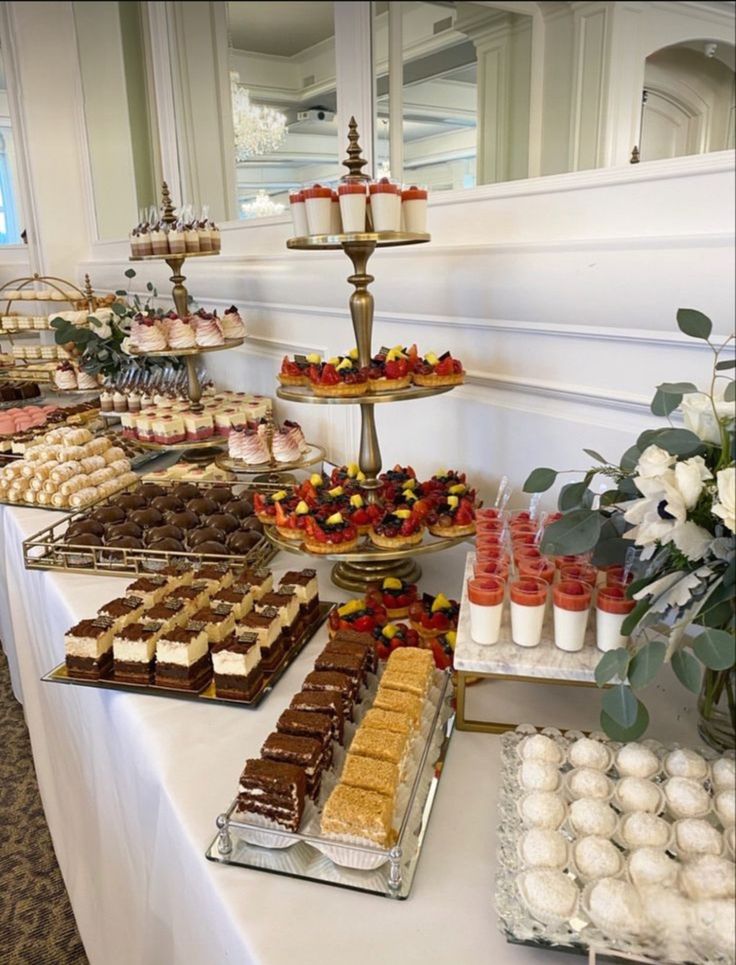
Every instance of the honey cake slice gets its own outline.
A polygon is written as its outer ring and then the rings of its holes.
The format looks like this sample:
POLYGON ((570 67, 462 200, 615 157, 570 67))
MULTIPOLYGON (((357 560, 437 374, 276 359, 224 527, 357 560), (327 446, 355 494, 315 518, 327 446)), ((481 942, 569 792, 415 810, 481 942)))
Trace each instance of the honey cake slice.
POLYGON ((397 766, 389 762, 348 753, 340 779, 340 783, 365 790, 376 792, 393 799, 399 782, 399 771, 397 766))
POLYGON ((408 692, 388 688, 384 689, 379 688, 373 703, 373 708, 406 714, 412 721, 415 727, 419 728, 424 705, 422 699, 408 692))
POLYGON ((434 656, 431 650, 418 647, 399 647, 391 652, 387 660, 386 669, 390 670, 395 669, 402 671, 422 672, 432 677, 436 668, 434 656))
POLYGON ((361 756, 374 758, 392 763, 401 769, 405 758, 408 741, 406 735, 365 727, 361 725, 356 732, 349 747, 350 753, 361 756))
POLYGON ((324 835, 347 835, 369 840, 383 848, 389 847, 393 840, 393 831, 391 825, 393 807, 392 800, 384 795, 342 784, 338 784, 330 795, 324 807, 321 820, 321 830, 324 835))
POLYGON ((360 726, 383 730, 411 737, 414 731, 414 726, 410 717, 403 713, 372 707, 365 715, 360 726))
POLYGON ((423 700, 426 698, 428 689, 427 678, 412 672, 406 672, 395 670, 386 670, 380 680, 380 684, 379 689, 390 689, 403 691, 411 694, 423 700))

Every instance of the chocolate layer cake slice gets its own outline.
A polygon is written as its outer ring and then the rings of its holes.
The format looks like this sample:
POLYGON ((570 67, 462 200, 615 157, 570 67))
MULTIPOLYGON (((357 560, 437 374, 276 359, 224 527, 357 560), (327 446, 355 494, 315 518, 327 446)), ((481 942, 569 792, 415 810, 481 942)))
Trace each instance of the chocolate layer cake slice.
POLYGON ((67 632, 64 639, 66 665, 69 676, 90 679, 98 679, 108 675, 112 669, 113 661, 112 643, 113 639, 112 623, 108 617, 82 620, 67 632))
POLYGON ((323 764, 325 769, 331 765, 334 734, 333 720, 328 714, 313 713, 288 709, 283 711, 277 723, 277 729, 279 733, 289 734, 299 737, 307 737, 317 740, 321 743, 323 751, 323 764))
POLYGON ((208 637, 201 625, 193 624, 184 627, 176 627, 162 632, 156 644, 156 660, 155 681, 158 686, 193 691, 200 691, 211 680, 212 666, 209 651, 208 637))
POLYGON ((133 595, 115 599, 102 606, 98 611, 98 616, 109 618, 112 622, 114 633, 130 624, 140 620, 144 611, 144 605, 142 599, 133 595))
POLYGON ((342 695, 336 692, 322 691, 303 691, 291 698, 290 709, 311 713, 322 714, 329 716, 332 722, 335 739, 342 745, 344 734, 344 725, 347 715, 347 709, 342 695))
POLYGON ((358 655, 330 649, 328 645, 317 657, 314 664, 315 671, 336 672, 346 674, 355 680, 358 685, 365 680, 365 654, 358 655))
POLYGON ((287 586, 293 587, 298 597, 303 614, 308 617, 317 611, 319 604, 318 583, 315 569, 306 568, 299 571, 289 571, 282 576, 280 588, 287 586))
POLYGON ((155 624, 147 624, 143 622, 133 622, 115 632, 113 639, 114 674, 116 680, 133 683, 148 684, 152 682, 154 673, 156 644, 159 634, 159 627, 155 624))
POLYGON ((291 832, 298 831, 303 813, 306 790, 306 777, 302 768, 288 763, 280 763, 270 760, 248 759, 240 778, 238 798, 238 810, 242 812, 251 812, 270 819, 291 832))
POLYGON ((249 613, 240 621, 236 625, 235 631, 238 636, 242 633, 256 633, 258 638, 264 671, 271 672, 277 669, 284 656, 284 643, 281 628, 281 619, 277 610, 270 608, 265 608, 259 612, 253 611, 249 613))
POLYGON ((251 700, 258 690, 262 681, 260 646, 256 634, 244 634, 239 637, 232 633, 223 640, 212 647, 211 655, 212 659, 216 692, 216 696, 239 700, 251 700))
POLYGON ((350 654, 361 658, 363 666, 363 676, 366 677, 369 672, 374 672, 375 651, 370 647, 363 643, 343 639, 339 633, 325 644, 324 652, 330 652, 344 654, 350 654))
POLYGON ((302 690, 309 690, 333 692, 341 695, 345 701, 350 716, 352 720, 352 709, 357 696, 359 683, 355 678, 343 673, 328 671, 313 671, 306 676, 302 686, 302 690))
POLYGON ((345 643, 351 643, 357 646, 361 646, 368 654, 368 668, 370 672, 375 673, 377 669, 378 663, 375 638, 369 633, 346 629, 342 629, 337 631, 330 641, 330 644, 345 643))
POLYGON ((290 734, 274 732, 268 736, 261 749, 261 755, 264 759, 268 759, 281 763, 287 763, 297 765, 303 769, 307 780, 307 793, 315 799, 318 795, 324 763, 323 758, 323 747, 320 741, 314 738, 300 737, 290 734))

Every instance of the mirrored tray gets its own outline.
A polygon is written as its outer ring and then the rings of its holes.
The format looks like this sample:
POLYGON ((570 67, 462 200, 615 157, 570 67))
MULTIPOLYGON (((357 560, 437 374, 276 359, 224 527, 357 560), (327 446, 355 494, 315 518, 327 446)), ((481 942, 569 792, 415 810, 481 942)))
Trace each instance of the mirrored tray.
POLYGON ((244 840, 243 832, 262 832, 263 828, 234 819, 237 798, 216 821, 219 831, 204 855, 210 860, 401 900, 409 897, 454 725, 451 678, 450 673, 443 673, 427 734, 407 801, 395 846, 389 850, 373 847, 339 843, 331 839, 300 832, 277 831, 282 845, 278 848, 259 847, 244 840), (372 870, 360 870, 336 864, 315 847, 315 844, 365 855, 367 865, 381 863, 372 870), (293 843, 282 846, 289 838, 293 843))
MULTIPOLYGON (((561 823, 560 832, 568 843, 567 858, 560 871, 578 888, 579 896, 576 910, 568 920, 544 920, 533 915, 522 899, 519 884, 520 874, 531 869, 523 860, 520 850, 521 837, 526 830, 519 811, 520 800, 527 791, 521 786, 519 774, 521 762, 517 747, 525 738, 539 732, 532 725, 524 724, 502 736, 502 762, 501 787, 496 825, 498 829, 497 871, 494 901, 499 928, 509 942, 547 949, 563 950, 587 956, 591 953, 630 956, 630 960, 666 962, 675 965, 725 965, 734 961, 730 937, 723 932, 733 927, 735 909, 732 899, 694 901, 677 892, 674 887, 657 886, 657 901, 648 906, 647 901, 655 897, 651 886, 638 894, 629 875, 626 859, 617 878, 633 888, 636 896, 632 911, 641 915, 638 930, 626 932, 596 924, 589 910, 588 897, 594 881, 583 876, 575 866, 571 842, 580 839, 573 831, 568 817, 561 823)), ((572 769, 566 757, 569 745, 584 735, 576 730, 562 733, 555 728, 545 728, 540 732, 554 741, 562 752, 560 794, 567 803, 570 799, 566 775, 572 769)), ((659 760, 659 770, 650 779, 658 788, 667 777, 663 764, 666 754, 681 745, 664 745, 654 739, 644 739, 639 745, 651 750, 659 760)), ((630 852, 619 834, 621 811, 615 790, 610 801, 617 814, 616 829, 610 838, 624 860, 630 852)), ((615 753, 623 746, 598 732, 589 735, 612 750, 607 776, 616 779, 615 753)), ((674 835, 664 849, 670 858, 679 861, 678 876, 692 856, 679 853, 674 835)), ((720 756, 709 748, 699 744, 697 752, 709 763, 720 756)), ((709 824, 720 827, 711 803, 711 809, 705 817, 709 824)), ((662 795, 661 815, 667 820, 674 821, 662 795)), ((702 784, 712 794, 709 768, 702 784)), ((734 859, 724 841, 723 856, 734 859)))

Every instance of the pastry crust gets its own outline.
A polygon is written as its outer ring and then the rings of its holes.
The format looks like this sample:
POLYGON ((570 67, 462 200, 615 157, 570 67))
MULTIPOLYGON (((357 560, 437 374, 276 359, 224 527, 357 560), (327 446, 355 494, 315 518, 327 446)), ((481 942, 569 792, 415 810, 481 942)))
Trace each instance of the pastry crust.
POLYGON ((267 525, 275 525, 275 515, 270 515, 263 513, 255 513, 256 517, 262 524, 267 525))
POLYGON ((323 555, 327 555, 337 553, 350 552, 355 549, 358 543, 358 538, 356 535, 355 539, 336 544, 328 542, 324 543, 306 538, 303 543, 304 547, 309 553, 323 555))
POLYGON ((368 534, 373 544, 381 548, 390 549, 394 549, 417 545, 422 542, 423 536, 423 529, 409 536, 386 537, 378 533, 372 528, 368 534))
POLYGON ((434 374, 425 375, 414 373, 413 378, 415 384, 421 386, 433 387, 434 386, 444 386, 459 385, 464 382, 464 372, 441 376, 434 374))
POLYGON ((409 610, 408 606, 396 609, 391 609, 387 608, 386 611, 387 615, 391 620, 404 618, 408 616, 409 610))
POLYGON ((422 639, 428 640, 441 636, 449 630, 442 630, 430 629, 423 627, 420 623, 410 620, 409 623, 410 627, 415 630, 422 639))
POLYGON ((383 392, 400 390, 409 387, 412 382, 412 375, 408 374, 407 376, 395 379, 381 378, 368 381, 368 389, 369 393, 379 394, 383 392))
POLYGON ((334 385, 324 385, 320 383, 311 383, 312 390, 315 395, 323 397, 347 397, 358 396, 366 394, 368 387, 367 382, 357 382, 353 383, 341 383, 334 385))
POLYGON ((474 535, 476 531, 476 527, 475 522, 464 525, 454 525, 442 527, 438 525, 429 525, 428 528, 430 533, 435 536, 445 538, 454 538, 464 536, 474 535))
POLYGON ((300 376, 278 373, 278 379, 281 384, 287 386, 295 386, 304 385, 308 386, 310 384, 309 379, 306 375, 298 375, 300 376))
POLYGON ((301 542, 303 538, 303 531, 295 528, 276 526, 276 530, 281 537, 289 541, 301 542))

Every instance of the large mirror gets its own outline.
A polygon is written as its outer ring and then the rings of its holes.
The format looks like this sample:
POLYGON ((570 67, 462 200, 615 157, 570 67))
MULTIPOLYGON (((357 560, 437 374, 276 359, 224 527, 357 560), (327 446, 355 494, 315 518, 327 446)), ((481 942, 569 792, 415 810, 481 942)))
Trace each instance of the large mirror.
POLYGON ((158 187, 161 178, 158 140, 153 103, 150 49, 145 4, 126 0, 122 2, 91 3, 73 2, 84 106, 84 112, 98 240, 125 238, 142 214, 157 203, 158 187))
POLYGON ((5 66, 2 50, 0 50, 0 245, 21 244, 21 233, 23 229, 19 206, 19 194, 16 173, 15 147, 11 122, 5 66))

